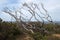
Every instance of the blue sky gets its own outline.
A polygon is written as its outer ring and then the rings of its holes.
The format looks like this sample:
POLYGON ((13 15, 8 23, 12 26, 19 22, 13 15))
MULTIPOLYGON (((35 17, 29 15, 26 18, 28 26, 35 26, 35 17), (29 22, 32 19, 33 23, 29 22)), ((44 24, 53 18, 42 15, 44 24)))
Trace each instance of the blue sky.
POLYGON ((14 7, 18 8, 21 3, 27 2, 28 3, 33 2, 37 3, 41 2, 45 5, 44 6, 54 21, 60 21, 60 0, 0 0, 0 18, 1 18, 6 21, 10 21, 11 19, 10 15, 9 17, 8 14, 1 13, 3 12, 1 10, 5 7, 10 7, 8 8, 12 7, 10 8, 14 7))

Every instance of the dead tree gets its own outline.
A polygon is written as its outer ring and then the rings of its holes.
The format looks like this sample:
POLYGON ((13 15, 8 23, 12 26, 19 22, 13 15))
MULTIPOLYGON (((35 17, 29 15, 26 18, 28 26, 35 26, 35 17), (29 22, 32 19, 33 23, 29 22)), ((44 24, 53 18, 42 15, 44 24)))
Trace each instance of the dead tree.
POLYGON ((3 12, 7 13, 7 14, 11 15, 12 17, 14 17, 17 23, 17 27, 20 28, 22 31, 24 28, 26 31, 31 31, 33 33, 33 30, 32 29, 36 29, 37 27, 35 26, 34 27, 30 24, 29 23, 32 19, 34 17, 37 22, 40 22, 42 24, 42 27, 43 27, 44 23, 45 20, 44 19, 46 19, 47 21, 52 22, 51 16, 49 16, 49 14, 48 14, 47 10, 44 8, 44 5, 41 3, 40 5, 41 5, 42 9, 46 12, 44 13, 41 10, 38 4, 35 3, 27 4, 27 3, 22 4, 22 7, 21 8, 14 11, 14 14, 13 14, 13 11, 7 8, 4 9, 3 12), (26 18, 24 18, 26 16, 24 12, 22 12, 22 9, 28 11, 29 13, 26 14, 31 14, 32 16, 29 19, 28 18, 26 19, 26 18), (17 17, 18 15, 14 15, 14 14, 18 14, 19 12, 20 15, 19 18, 17 17), (27 20, 27 22, 25 22, 23 20, 27 20), (44 17, 41 16, 40 14, 42 14, 44 17), (39 20, 38 17, 41 19, 39 20), (42 20, 42 23, 41 22, 40 20, 42 20), (23 17, 22 15, 24 15, 23 17), (36 11, 36 10, 38 10, 36 11), (38 11, 40 11, 38 12, 38 11), (37 17, 37 16, 39 16, 37 17), (27 23, 28 22, 28 23, 27 23), (29 26, 28 26, 29 25, 29 26))

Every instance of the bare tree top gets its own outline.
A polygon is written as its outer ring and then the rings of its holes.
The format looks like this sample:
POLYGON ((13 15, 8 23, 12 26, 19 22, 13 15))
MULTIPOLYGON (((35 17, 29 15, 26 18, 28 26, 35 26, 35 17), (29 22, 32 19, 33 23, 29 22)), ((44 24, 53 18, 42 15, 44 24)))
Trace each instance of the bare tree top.
MULTIPOLYGON (((20 8, 13 11, 12 10, 6 7, 6 8, 2 11, 10 15, 15 18, 16 21, 18 26, 20 25, 20 22, 24 28, 24 29, 29 30, 26 28, 26 25, 28 25, 28 23, 25 23, 25 22, 29 22, 32 21, 33 18, 34 18, 34 20, 36 20, 37 22, 42 22, 42 27, 44 25, 44 21, 47 20, 48 22, 52 22, 52 19, 51 16, 48 14, 48 11, 44 7, 43 3, 41 3, 39 6, 38 4, 35 3, 30 3, 30 4, 24 3, 22 4, 22 7, 19 8, 20 8), (41 9, 43 9, 43 11, 41 9), (15 13, 13 14, 13 12, 15 13), (40 6, 42 6, 40 7, 40 6), (14 15, 14 14, 16 14, 14 15), (20 15, 18 16, 18 15, 20 15), (44 12, 43 11, 44 11, 44 12)), ((32 27, 33 28, 32 25, 29 24, 31 28, 32 27)))

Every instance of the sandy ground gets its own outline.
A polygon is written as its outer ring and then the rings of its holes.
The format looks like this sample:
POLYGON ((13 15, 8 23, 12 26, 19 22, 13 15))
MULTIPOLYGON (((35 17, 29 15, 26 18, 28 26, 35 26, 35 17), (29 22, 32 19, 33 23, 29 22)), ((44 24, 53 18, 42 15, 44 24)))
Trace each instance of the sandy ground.
POLYGON ((51 35, 59 38, 60 38, 60 34, 53 34, 51 35))

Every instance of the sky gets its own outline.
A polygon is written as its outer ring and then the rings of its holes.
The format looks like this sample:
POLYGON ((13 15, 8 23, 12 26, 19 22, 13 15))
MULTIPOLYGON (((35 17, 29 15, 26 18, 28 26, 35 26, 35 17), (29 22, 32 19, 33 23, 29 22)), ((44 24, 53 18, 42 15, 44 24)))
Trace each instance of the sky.
POLYGON ((17 7, 18 8, 20 4, 25 2, 28 3, 35 2, 33 3, 38 3, 42 2, 43 3, 45 8, 48 12, 50 16, 51 16, 54 21, 60 21, 60 0, 0 0, 0 18, 1 18, 5 21, 10 21, 11 19, 11 17, 7 14, 2 13, 2 9, 5 7, 10 7, 8 8, 17 7))

